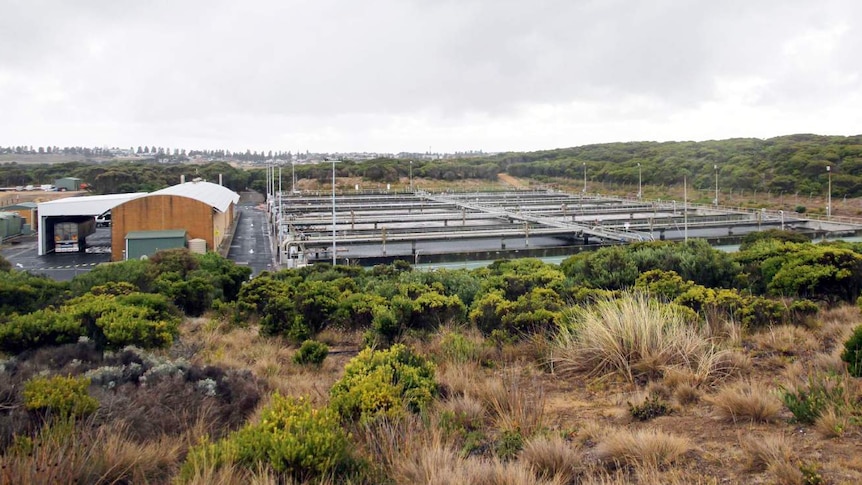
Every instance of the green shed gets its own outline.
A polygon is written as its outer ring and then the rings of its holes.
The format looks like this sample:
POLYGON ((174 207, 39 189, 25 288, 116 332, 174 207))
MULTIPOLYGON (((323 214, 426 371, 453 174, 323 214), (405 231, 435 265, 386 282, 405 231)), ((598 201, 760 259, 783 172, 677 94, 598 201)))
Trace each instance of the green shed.
POLYGON ((0 212, 0 240, 20 235, 22 233, 23 219, 18 214, 11 212, 0 212))
POLYGON ((141 231, 129 232, 125 238, 125 259, 145 259, 162 250, 181 248, 186 247, 187 230, 160 230, 158 231, 141 231))
POLYGON ((74 177, 65 177, 63 178, 56 179, 54 185, 57 190, 73 191, 77 191, 81 189, 82 179, 74 177))

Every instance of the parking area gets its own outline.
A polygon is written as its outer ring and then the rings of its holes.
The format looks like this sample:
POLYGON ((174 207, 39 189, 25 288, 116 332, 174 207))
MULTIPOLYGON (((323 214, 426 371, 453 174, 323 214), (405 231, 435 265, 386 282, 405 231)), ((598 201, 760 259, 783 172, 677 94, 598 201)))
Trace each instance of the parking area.
POLYGON ((91 235, 87 239, 87 253, 52 253, 42 256, 38 256, 36 235, 21 237, 9 242, 5 242, 0 250, 0 254, 12 264, 17 270, 28 271, 34 274, 42 274, 59 281, 69 281, 77 275, 90 270, 97 264, 110 261, 111 232, 110 227, 100 227, 91 235))

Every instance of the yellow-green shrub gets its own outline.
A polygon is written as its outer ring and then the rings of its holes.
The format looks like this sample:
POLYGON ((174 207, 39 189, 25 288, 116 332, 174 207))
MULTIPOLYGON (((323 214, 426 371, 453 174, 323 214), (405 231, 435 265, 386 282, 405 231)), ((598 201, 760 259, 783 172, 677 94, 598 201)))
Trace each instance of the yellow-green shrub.
POLYGON ((334 384, 330 392, 331 398, 330 406, 344 419, 368 422, 382 416, 397 417, 407 410, 417 412, 425 408, 432 400, 437 391, 434 364, 423 357, 416 354, 402 344, 396 344, 387 350, 377 351, 367 348, 362 351, 347 364, 344 377, 334 384))
POLYGON ((61 376, 47 377, 36 376, 25 383, 23 392, 24 404, 27 409, 42 412, 51 413, 66 417, 75 416, 82 416, 92 413, 97 409, 99 404, 96 399, 88 395, 87 391, 90 384, 90 379, 81 377, 65 377, 61 376))
POLYGON ((250 470, 267 469, 279 474, 281 478, 304 482, 322 476, 343 476, 355 469, 356 461, 350 454, 348 437, 342 428, 337 414, 328 408, 314 409, 309 401, 302 398, 294 399, 276 394, 262 413, 260 421, 254 424, 250 424, 217 443, 205 441, 191 449, 180 473, 180 481, 189 481, 197 470, 233 465, 238 465, 250 470))

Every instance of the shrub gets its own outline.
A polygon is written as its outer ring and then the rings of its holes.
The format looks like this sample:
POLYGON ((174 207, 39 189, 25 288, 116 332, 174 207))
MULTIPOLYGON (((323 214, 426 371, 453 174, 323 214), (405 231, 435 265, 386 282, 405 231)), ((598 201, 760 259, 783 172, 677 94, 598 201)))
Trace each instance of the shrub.
POLYGON ((785 404, 794 416, 794 421, 805 424, 813 424, 829 408, 840 410, 848 405, 848 396, 843 378, 839 375, 831 373, 815 373, 809 376, 806 384, 784 388, 782 397, 785 404))
POLYGON ((301 365, 311 365, 320 366, 328 355, 329 347, 324 343, 312 340, 305 340, 302 344, 293 357, 294 362, 301 365))
POLYGON ((671 406, 658 395, 653 394, 649 396, 640 403, 627 403, 629 411, 632 417, 639 421, 647 421, 660 416, 664 416, 670 414, 672 410, 671 406))
POLYGON ((524 438, 519 430, 505 430, 496 441, 495 446, 495 453, 500 459, 507 460, 513 458, 521 451, 524 445, 524 438))
POLYGON ((8 322, 0 323, 0 349, 15 353, 30 349, 48 345, 58 345, 77 341, 85 332, 80 323, 68 312, 58 312, 52 309, 43 309, 28 314, 12 316, 8 322))
POLYGON ((262 467, 270 469, 283 478, 299 481, 304 481, 327 476, 342 476, 355 468, 356 462, 349 452, 350 444, 336 413, 327 408, 315 410, 307 400, 282 397, 276 394, 262 413, 259 423, 248 425, 218 443, 204 442, 191 449, 180 472, 180 480, 188 483, 196 471, 209 464, 216 467, 236 465, 252 470, 262 467))
POLYGON ((862 325, 858 325, 854 330, 851 336, 844 344, 844 350, 841 355, 841 359, 848 364, 848 371, 852 377, 862 377, 862 325))
POLYGON ((447 361, 461 364, 474 361, 478 358, 479 349, 476 343, 460 333, 453 331, 444 334, 441 340, 440 345, 441 356, 447 361))
POLYGON ((361 422, 369 422, 383 416, 395 417, 400 415, 406 410, 417 412, 428 407, 437 391, 437 385, 434 378, 434 365, 426 359, 414 353, 404 345, 396 344, 387 350, 377 351, 367 348, 362 351, 346 365, 344 377, 335 383, 331 389, 331 406, 344 420, 357 420, 361 422))
POLYGON ((170 305, 164 296, 151 294, 133 293, 125 296, 99 295, 87 295, 70 301, 63 309, 79 321, 87 336, 94 340, 99 347, 116 349, 130 345, 134 345, 146 348, 165 347, 171 344, 178 333, 179 319, 172 315, 169 309, 170 305))
POLYGON ((61 376, 47 377, 38 376, 26 381, 23 392, 24 404, 27 409, 45 413, 53 413, 63 417, 82 416, 92 413, 98 408, 99 404, 97 400, 89 396, 87 391, 91 381, 83 377, 65 377, 61 376))

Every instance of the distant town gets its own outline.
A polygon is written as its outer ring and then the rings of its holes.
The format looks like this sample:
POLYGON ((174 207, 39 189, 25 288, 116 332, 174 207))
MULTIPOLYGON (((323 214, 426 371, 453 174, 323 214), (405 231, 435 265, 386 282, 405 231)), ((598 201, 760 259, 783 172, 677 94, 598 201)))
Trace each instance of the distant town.
POLYGON ((153 160, 164 163, 177 162, 204 163, 218 160, 250 165, 261 165, 271 163, 315 163, 330 160, 344 160, 361 161, 385 158, 428 160, 480 157, 494 154, 480 150, 448 153, 442 152, 400 152, 396 153, 378 152, 346 152, 256 151, 252 150, 234 151, 222 149, 214 150, 204 150, 150 146, 145 145, 128 148, 108 147, 9 146, 0 148, 0 163, 48 163, 76 161, 139 160, 153 160))

